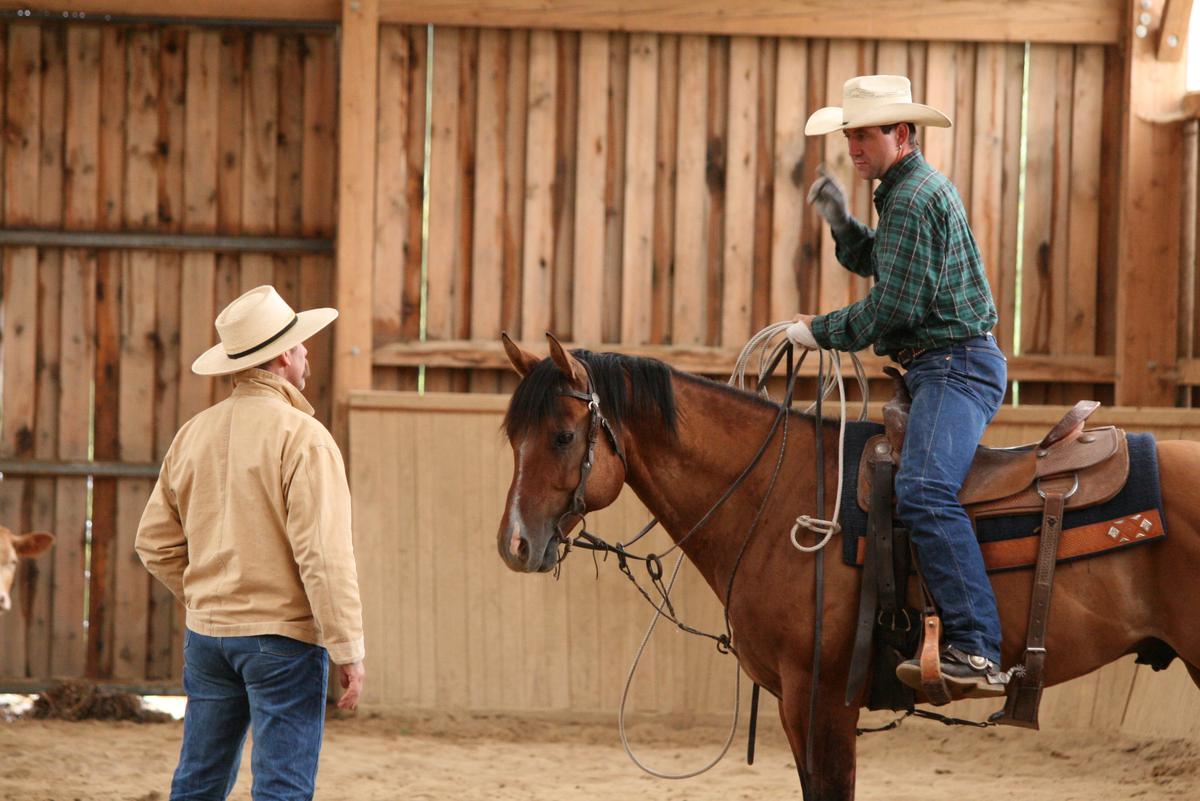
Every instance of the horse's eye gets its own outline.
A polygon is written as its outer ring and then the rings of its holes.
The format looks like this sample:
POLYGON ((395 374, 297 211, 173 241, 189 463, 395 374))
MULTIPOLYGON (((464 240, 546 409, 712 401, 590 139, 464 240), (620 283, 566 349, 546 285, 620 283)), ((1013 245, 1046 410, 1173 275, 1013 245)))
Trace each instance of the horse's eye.
POLYGON ((574 431, 562 431, 557 434, 555 438, 555 445, 560 448, 564 448, 568 446, 573 442, 575 435, 574 431))

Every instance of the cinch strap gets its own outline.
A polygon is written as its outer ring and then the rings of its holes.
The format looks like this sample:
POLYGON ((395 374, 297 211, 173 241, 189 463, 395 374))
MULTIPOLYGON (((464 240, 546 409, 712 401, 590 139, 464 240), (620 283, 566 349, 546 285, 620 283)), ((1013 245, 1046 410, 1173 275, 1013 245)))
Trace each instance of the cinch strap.
POLYGON ((264 348, 281 338, 284 334, 296 325, 299 319, 298 315, 295 315, 289 323, 274 335, 262 342, 250 348, 235 354, 226 354, 229 359, 236 359, 251 354, 264 348))

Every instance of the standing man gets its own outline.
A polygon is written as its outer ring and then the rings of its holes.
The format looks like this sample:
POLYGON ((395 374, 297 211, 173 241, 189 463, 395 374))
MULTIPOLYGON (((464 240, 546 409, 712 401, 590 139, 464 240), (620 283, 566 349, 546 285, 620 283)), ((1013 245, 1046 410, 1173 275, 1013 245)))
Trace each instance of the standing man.
POLYGON ((136 549, 146 568, 185 605, 184 687, 188 697, 181 754, 172 784, 171 801, 225 800, 235 783, 247 729, 253 726, 253 798, 257 801, 293 801, 313 798, 323 729, 330 657, 336 665, 344 692, 337 706, 356 709, 364 679, 364 641, 351 531, 350 497, 340 450, 301 393, 310 373, 304 341, 334 321, 338 311, 324 308, 295 313, 271 286, 261 286, 232 301, 215 320, 221 342, 194 360, 192 371, 207 376, 234 374, 232 395, 183 424, 171 445, 137 531, 136 549))
MULTIPOLYGON (((868 346, 900 363, 912 400, 902 458, 896 478, 897 514, 911 532, 923 573, 945 623, 940 665, 946 683, 961 696, 1004 695, 1006 676, 1000 672, 1000 625, 994 596, 971 522, 957 498, 985 428, 997 411, 1006 393, 1007 363, 990 332, 998 318, 981 258, 959 195, 948 179, 924 161, 916 140, 916 124, 950 128, 951 120, 935 109, 912 102, 910 81, 902 76, 875 75, 852 78, 844 84, 842 107, 821 108, 806 121, 806 135, 843 134, 858 177, 879 183, 873 195, 880 222, 874 231, 851 216, 843 189, 833 177, 821 174, 807 197, 831 227, 839 263, 855 273, 876 279, 866 298, 823 315, 799 315, 788 336, 800 346, 856 352, 868 346)), ((920 664, 912 659, 896 668, 899 679, 920 689, 920 664)))

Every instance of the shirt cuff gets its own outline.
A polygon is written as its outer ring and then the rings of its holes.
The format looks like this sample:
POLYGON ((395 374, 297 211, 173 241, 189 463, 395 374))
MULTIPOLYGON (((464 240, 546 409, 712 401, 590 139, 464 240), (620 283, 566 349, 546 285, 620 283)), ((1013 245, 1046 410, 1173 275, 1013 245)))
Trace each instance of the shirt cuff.
POLYGON ((325 646, 333 662, 338 665, 346 665, 364 660, 365 654, 365 648, 364 639, 360 637, 354 641, 339 643, 327 643, 325 646))

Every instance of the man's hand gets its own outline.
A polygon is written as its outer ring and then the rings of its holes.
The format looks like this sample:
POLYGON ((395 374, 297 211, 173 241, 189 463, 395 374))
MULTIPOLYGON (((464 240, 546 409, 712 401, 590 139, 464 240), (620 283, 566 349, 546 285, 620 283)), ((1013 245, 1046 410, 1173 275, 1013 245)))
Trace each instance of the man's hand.
POLYGON ((815 350, 820 348, 811 331, 811 325, 815 315, 799 314, 794 318, 793 324, 786 329, 786 336, 797 346, 815 350))
POLYGON ((363 687, 365 676, 365 669, 362 662, 358 661, 350 664, 339 665, 340 683, 344 691, 337 703, 337 708, 345 710, 356 710, 363 687))
POLYGON ((851 218, 844 190, 836 178, 825 171, 824 165, 818 165, 818 178, 811 186, 806 199, 828 223, 835 232, 844 227, 850 222, 851 218))

